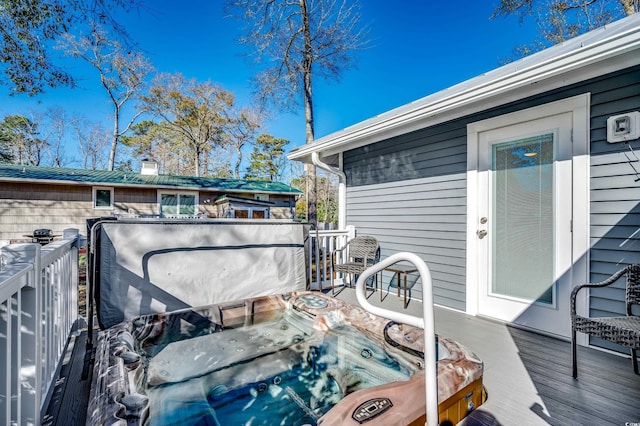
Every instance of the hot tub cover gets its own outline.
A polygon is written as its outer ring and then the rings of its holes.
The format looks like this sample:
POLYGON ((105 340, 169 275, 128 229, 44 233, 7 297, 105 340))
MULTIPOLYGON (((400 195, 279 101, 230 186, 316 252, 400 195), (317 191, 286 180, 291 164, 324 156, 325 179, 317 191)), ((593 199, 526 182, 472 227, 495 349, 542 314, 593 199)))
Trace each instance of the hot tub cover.
POLYGON ((103 329, 137 316, 254 297, 304 290, 306 284, 305 261, 305 226, 296 222, 275 220, 235 221, 194 221, 120 220, 98 222, 95 243, 96 252, 95 291, 98 322, 103 329))

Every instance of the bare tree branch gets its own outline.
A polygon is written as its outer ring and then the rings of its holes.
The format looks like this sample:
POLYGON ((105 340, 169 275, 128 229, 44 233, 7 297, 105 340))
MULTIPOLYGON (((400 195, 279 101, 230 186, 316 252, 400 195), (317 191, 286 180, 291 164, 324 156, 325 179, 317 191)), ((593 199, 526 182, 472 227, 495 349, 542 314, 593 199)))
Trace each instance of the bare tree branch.
POLYGON ((56 60, 52 57, 50 49, 59 37, 72 31, 78 34, 83 33, 95 23, 106 27, 110 34, 126 46, 134 45, 123 26, 115 19, 113 12, 117 10, 127 12, 139 8, 139 0, 0 0, 0 71, 8 77, 0 79, 0 83, 8 86, 12 94, 24 93, 34 95, 44 92, 48 87, 66 86, 75 87, 75 80, 67 70, 56 64, 56 60))
POLYGON ((114 169, 118 142, 121 136, 128 131, 134 122, 145 111, 139 109, 121 130, 122 109, 127 102, 135 98, 145 88, 145 78, 153 71, 153 67, 141 53, 127 49, 117 41, 109 39, 105 31, 99 27, 95 27, 89 36, 80 38, 66 34, 57 48, 64 49, 66 54, 83 60, 90 64, 98 71, 101 83, 107 94, 113 107, 114 121, 108 167, 109 171, 114 169))
MULTIPOLYGON (((240 42, 254 46, 253 59, 259 70, 254 80, 257 98, 262 105, 272 104, 280 109, 291 110, 300 105, 304 105, 306 142, 310 143, 314 140, 313 77, 338 80, 342 71, 355 66, 354 53, 367 46, 367 29, 360 24, 360 15, 357 3, 344 0, 228 0, 228 9, 245 22, 245 33, 240 42)), ((309 203, 308 216, 309 222, 316 223, 316 199, 315 166, 306 164, 306 172, 312 184, 307 197, 309 203)))
POLYGON ((501 16, 516 15, 522 24, 525 19, 530 17, 535 20, 539 28, 540 38, 528 46, 520 47, 514 51, 515 59, 533 53, 551 45, 557 44, 586 32, 603 26, 613 21, 640 11, 640 0, 501 0, 491 16, 492 19, 501 16))

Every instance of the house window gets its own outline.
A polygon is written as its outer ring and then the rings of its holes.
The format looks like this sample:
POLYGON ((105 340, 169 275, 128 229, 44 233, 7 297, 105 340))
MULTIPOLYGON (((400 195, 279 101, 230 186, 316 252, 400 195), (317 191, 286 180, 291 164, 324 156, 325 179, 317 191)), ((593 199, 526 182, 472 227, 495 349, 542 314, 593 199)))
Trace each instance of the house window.
POLYGON ((254 194, 255 199, 261 201, 269 201, 269 194, 254 194))
POLYGON ((234 211, 234 217, 236 218, 247 219, 249 216, 249 211, 247 210, 241 209, 237 209, 235 210, 234 211))
POLYGON ((93 187, 93 209, 113 209, 114 199, 114 192, 113 188, 105 187, 93 187))
POLYGON ((268 208, 257 208, 239 209, 237 207, 234 211, 234 218, 249 219, 247 218, 256 219, 263 219, 268 218, 268 208))
POLYGON ((160 213, 161 217, 166 217, 170 218, 175 217, 195 217, 197 213, 197 207, 198 201, 196 193, 183 193, 163 192, 159 194, 160 213))

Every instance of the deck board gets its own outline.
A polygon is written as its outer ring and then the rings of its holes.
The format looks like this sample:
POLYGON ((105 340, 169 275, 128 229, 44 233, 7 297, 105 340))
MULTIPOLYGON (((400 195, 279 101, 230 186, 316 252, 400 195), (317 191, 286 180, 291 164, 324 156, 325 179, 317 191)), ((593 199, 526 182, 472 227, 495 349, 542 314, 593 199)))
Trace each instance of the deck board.
MULTIPOLYGON (((571 376, 571 350, 569 342, 534 333, 480 318, 472 318, 471 322, 484 322, 479 328, 490 335, 474 336, 474 344, 465 343, 485 361, 485 382, 490 396, 487 402, 481 409, 490 413, 496 424, 513 425, 519 424, 588 425, 616 425, 640 421, 640 376, 634 374, 629 359, 590 348, 578 348, 579 379, 575 381, 571 376), (502 354, 495 350, 487 350, 486 346, 474 346, 478 340, 511 350, 502 354), (512 402, 506 406, 501 402, 506 399, 512 402), (496 381, 496 375, 502 377, 496 381)), ((436 310, 436 328, 443 323, 437 319, 447 318, 446 335, 462 341, 468 338, 464 333, 454 337, 456 318, 465 314, 445 312, 436 310)))
MULTIPOLYGON (((483 379, 488 395, 487 401, 462 422, 462 426, 534 425, 623 425, 627 423, 640 423, 640 375, 634 375, 629 358, 581 346, 578 351, 579 378, 575 381, 571 376, 571 351, 569 342, 515 328, 503 323, 435 307, 436 330, 439 334, 455 339, 477 354, 486 366, 483 379)), ((85 425, 90 380, 81 380, 86 334, 82 334, 76 338, 68 354, 43 425, 85 425)), ((407 313, 422 316, 422 304, 412 300, 404 310, 402 300, 389 293, 381 304, 377 295, 368 299, 372 304, 407 313)), ((353 289, 346 289, 335 297, 357 304, 353 289)))
POLYGON ((52 394, 51 400, 41 423, 46 426, 66 426, 85 425, 92 377, 82 378, 87 335, 85 330, 79 334, 72 337, 63 358, 63 364, 52 394))
MULTIPOLYGON (((578 347, 579 378, 575 381, 571 375, 571 348, 569 342, 516 328, 500 322, 435 307, 436 333, 455 339, 477 354, 485 363, 484 383, 488 393, 487 402, 461 423, 465 426, 489 425, 621 425, 640 422, 640 375, 635 375, 629 358, 589 348, 578 347)), ((412 300, 405 312, 422 316, 422 304, 412 300)), ((385 300, 395 309, 402 309, 395 296, 385 300)), ((356 297, 344 292, 342 297, 354 303, 356 297)), ((379 306, 378 298, 370 297, 369 302, 379 306)))

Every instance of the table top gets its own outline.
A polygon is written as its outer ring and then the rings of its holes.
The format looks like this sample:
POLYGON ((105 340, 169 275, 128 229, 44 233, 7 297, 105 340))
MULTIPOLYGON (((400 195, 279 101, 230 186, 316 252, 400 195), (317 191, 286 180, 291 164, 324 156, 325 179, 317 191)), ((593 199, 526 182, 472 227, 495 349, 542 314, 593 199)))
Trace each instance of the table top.
POLYGON ((411 264, 412 265, 399 264, 395 264, 385 268, 385 270, 392 272, 399 273, 408 273, 417 272, 418 270, 415 265, 411 264))

